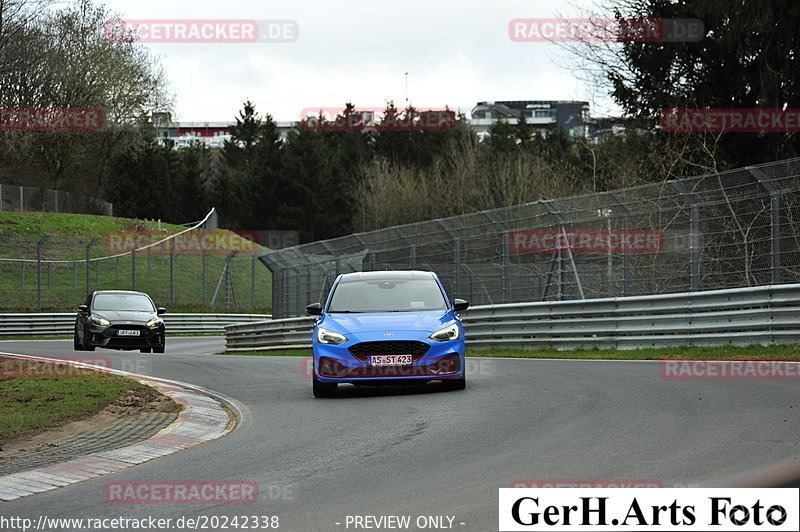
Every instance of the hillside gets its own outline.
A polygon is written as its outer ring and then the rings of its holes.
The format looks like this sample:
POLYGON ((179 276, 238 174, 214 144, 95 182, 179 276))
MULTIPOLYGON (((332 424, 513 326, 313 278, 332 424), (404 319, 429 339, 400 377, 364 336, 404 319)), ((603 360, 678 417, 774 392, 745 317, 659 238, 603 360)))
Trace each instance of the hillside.
MULTIPOLYGON (((0 221, 0 310, 7 312, 47 311, 70 312, 86 297, 87 280, 86 253, 92 259, 89 264, 88 289, 132 289, 134 281, 131 254, 116 258, 104 258, 129 251, 135 239, 139 239, 138 247, 186 229, 180 225, 162 224, 159 232, 151 221, 146 225, 142 220, 86 215, 46 213, 17 213, 1 212, 0 221), (37 263, 37 247, 42 261, 75 261, 42 263, 40 284, 37 263), (38 303, 41 284, 41 309, 38 303)), ((197 245, 205 233, 186 234, 172 255, 164 246, 136 252, 136 289, 149 293, 157 304, 175 312, 194 311, 269 312, 271 308, 271 273, 254 257, 267 251, 262 247, 243 242, 239 236, 227 230, 218 230, 206 238, 208 252, 203 254, 197 245), (244 248, 249 250, 239 252, 230 261, 230 281, 226 283, 223 274, 225 262, 232 249, 244 248), (218 284, 219 292, 213 306, 211 301, 218 284), (173 264, 172 284, 170 274, 171 260, 173 264)))

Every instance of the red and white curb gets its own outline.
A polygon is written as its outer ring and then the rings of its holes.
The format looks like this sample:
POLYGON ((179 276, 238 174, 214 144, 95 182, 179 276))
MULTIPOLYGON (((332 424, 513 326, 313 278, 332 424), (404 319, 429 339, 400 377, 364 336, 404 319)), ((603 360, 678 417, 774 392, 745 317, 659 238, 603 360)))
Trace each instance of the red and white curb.
POLYGON ((84 363, 59 359, 3 353, 4 357, 60 363, 123 375, 153 387, 185 407, 174 422, 148 439, 116 449, 94 453, 58 464, 33 469, 0 477, 0 501, 7 501, 50 490, 128 468, 223 436, 233 429, 234 424, 227 410, 215 399, 194 386, 176 381, 160 380, 84 363))

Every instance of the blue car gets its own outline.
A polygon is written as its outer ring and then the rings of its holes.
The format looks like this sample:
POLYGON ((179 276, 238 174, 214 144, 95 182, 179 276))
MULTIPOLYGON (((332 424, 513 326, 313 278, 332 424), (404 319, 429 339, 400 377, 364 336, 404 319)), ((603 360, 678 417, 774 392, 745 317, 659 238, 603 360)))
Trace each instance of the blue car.
POLYGON ((465 389, 465 332, 457 312, 468 309, 468 301, 456 299, 451 303, 438 277, 433 272, 417 271, 381 271, 344 274, 337 277, 324 305, 316 303, 307 306, 309 314, 319 316, 313 329, 313 356, 314 360, 313 393, 315 397, 331 397, 340 383, 351 383, 357 385, 417 384, 440 380, 446 388, 465 389))

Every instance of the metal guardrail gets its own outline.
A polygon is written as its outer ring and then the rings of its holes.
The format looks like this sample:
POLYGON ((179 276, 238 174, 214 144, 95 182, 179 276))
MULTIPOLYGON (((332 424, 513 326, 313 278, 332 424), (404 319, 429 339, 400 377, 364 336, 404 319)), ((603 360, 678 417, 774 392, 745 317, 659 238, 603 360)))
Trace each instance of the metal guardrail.
MULTIPOLYGON (((71 335, 74 330, 76 313, 39 313, 21 314, 0 314, 0 337, 11 336, 50 336, 71 335)), ((207 334, 220 335, 225 333, 224 326, 236 323, 267 320, 270 315, 238 314, 211 314, 175 313, 163 315, 168 336, 175 334, 207 334)))
MULTIPOLYGON (((470 348, 508 347, 513 348, 530 348, 543 347, 561 349, 588 348, 612 348, 625 349, 666 346, 771 344, 800 342, 800 284, 786 284, 700 292, 551 302, 516 303, 473 307, 462 314, 470 348)), ((227 351, 290 348, 307 348, 311 346, 310 330, 314 318, 302 317, 230 325, 226 328, 227 351)))

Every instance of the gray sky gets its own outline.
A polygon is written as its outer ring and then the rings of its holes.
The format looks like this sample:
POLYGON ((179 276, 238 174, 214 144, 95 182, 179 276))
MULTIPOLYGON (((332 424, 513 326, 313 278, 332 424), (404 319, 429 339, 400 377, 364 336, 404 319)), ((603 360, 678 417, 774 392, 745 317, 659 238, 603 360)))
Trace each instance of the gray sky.
POLYGON ((538 0, 368 0, 312 1, 232 0, 211 2, 194 0, 105 0, 110 9, 128 19, 294 19, 299 25, 299 39, 292 43, 146 44, 164 65, 176 96, 176 119, 184 121, 231 121, 247 97, 253 101, 259 113, 271 113, 276 120, 297 120, 304 108, 341 106, 348 100, 360 107, 382 107, 390 99, 400 107, 406 101, 405 75, 408 71, 408 99, 418 107, 448 106, 468 112, 477 101, 537 99, 590 100, 594 116, 614 111, 605 95, 594 94, 567 69, 567 56, 551 43, 515 43, 508 37, 508 22, 515 18, 546 18, 576 14, 567 3, 538 0))

